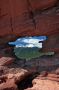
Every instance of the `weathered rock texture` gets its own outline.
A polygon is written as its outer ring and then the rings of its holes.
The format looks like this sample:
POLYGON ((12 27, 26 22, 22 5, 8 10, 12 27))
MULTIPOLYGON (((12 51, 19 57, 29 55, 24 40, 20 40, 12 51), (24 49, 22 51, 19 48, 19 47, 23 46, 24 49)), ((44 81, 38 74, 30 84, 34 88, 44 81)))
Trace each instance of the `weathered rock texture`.
POLYGON ((4 69, 8 72, 1 76, 0 77, 0 90, 19 90, 17 84, 23 80, 25 78, 33 72, 19 68, 11 68, 10 70, 10 67, 7 71, 7 69, 4 69), (16 69, 16 70, 15 71, 15 69, 16 69), (8 71, 8 70, 9 70, 10 71, 8 71))
MULTIPOLYGON (((52 36, 50 35, 59 33, 59 1, 57 0, 33 0, 35 1, 31 0, 4 0, 0 1, 0 44, 8 43, 10 41, 17 40, 15 39, 21 36, 30 36, 43 35, 52 36)), ((55 50, 58 49, 57 47, 55 50)), ((53 49, 52 47, 51 50, 53 49)))
POLYGON ((32 0, 26 0, 28 1, 24 0, 26 1, 18 0, 19 1, 15 0, 10 1, 12 0, 5 0, 0 1, 1 6, 0 4, 0 30, 1 28, 0 32, 0 36, 11 35, 12 35, 12 34, 17 36, 18 34, 18 36, 29 35, 36 35, 36 34, 40 35, 44 35, 49 34, 53 31, 56 32, 58 32, 59 31, 58 29, 59 27, 57 23, 59 23, 58 7, 57 3, 58 4, 57 0, 41 0, 43 1, 39 0, 34 1, 32 0), (50 10, 46 11, 46 9, 49 9, 47 8, 51 8, 50 10), (57 6, 56 8, 55 6, 56 4, 57 6), (54 6, 54 9, 53 8, 52 6, 54 6), (34 33, 33 31, 34 29, 34 33), (50 33, 48 33, 49 31, 50 33))
POLYGON ((33 85, 33 87, 32 88, 24 89, 27 90, 45 90, 43 89, 48 90, 52 90, 50 89, 55 90, 53 89, 58 90, 59 90, 59 78, 58 77, 59 75, 51 74, 49 76, 49 73, 47 77, 44 77, 46 76, 40 77, 41 76, 35 77, 37 78, 32 81, 33 85), (56 83, 56 81, 57 81, 57 82, 56 83))
POLYGON ((49 36, 47 40, 45 41, 44 41, 43 45, 43 49, 41 49, 45 52, 46 50, 47 52, 50 51, 57 53, 59 53, 59 34, 55 34, 50 36, 49 36))
MULTIPOLYGON (((5 43, 8 43, 9 41, 13 41, 17 39, 18 37, 23 36, 30 36, 43 35, 52 36, 50 35, 59 33, 59 1, 57 0, 33 0, 35 1, 31 0, 4 0, 0 1, 0 43, 1 45, 5 43)), ((52 51, 52 48, 51 49, 52 51)))
POLYGON ((39 73, 40 73, 45 70, 46 73, 43 73, 43 75, 37 77, 39 78, 34 79, 33 83, 33 87, 25 90, 51 90, 59 90, 59 57, 59 0, 0 0, 0 90, 17 90, 19 89, 17 85, 17 83, 21 81, 30 74, 34 73, 32 72, 39 73), (55 55, 50 57, 46 56, 41 57, 37 59, 37 58, 32 61, 33 60, 28 61, 20 60, 17 61, 15 56, 13 52, 14 46, 12 46, 8 45, 8 42, 16 40, 18 37, 29 36, 37 36, 39 35, 43 35, 48 36, 48 38, 47 40, 43 42, 43 46, 42 51, 46 52, 51 51, 55 52, 55 55), (48 74, 49 71, 56 71, 56 73, 54 74, 48 74), (20 69, 19 67, 25 68, 27 69, 31 69, 31 71, 20 69))

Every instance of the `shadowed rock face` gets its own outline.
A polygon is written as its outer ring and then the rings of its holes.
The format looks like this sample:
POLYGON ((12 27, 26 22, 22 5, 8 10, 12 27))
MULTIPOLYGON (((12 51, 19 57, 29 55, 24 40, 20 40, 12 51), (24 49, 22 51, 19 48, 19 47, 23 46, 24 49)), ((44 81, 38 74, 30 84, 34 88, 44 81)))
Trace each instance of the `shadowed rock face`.
POLYGON ((49 74, 51 75, 48 74, 45 78, 44 74, 43 77, 39 76, 35 78, 32 82, 33 86, 30 88, 24 89, 27 90, 41 90, 39 89, 44 90, 44 89, 47 90, 51 90, 49 89, 55 90, 53 89, 58 90, 59 90, 59 83, 55 82, 59 80, 58 79, 57 77, 59 77, 54 74, 49 74))
POLYGON ((11 0, 13 1, 9 0, 5 0, 0 1, 1 6, 0 4, 0 36, 3 37, 7 35, 8 37, 8 35, 11 36, 13 35, 18 36, 27 36, 42 35, 49 35, 54 32, 55 34, 55 32, 59 32, 59 12, 57 13, 58 10, 57 9, 58 7, 57 2, 58 4, 57 0, 33 0, 35 1, 31 0, 11 0), (52 8, 52 6, 55 6, 56 4, 56 7, 52 8), (49 9, 50 8, 52 9, 49 9), (49 10, 46 10, 47 9, 49 10))
POLYGON ((59 34, 56 34, 49 36, 47 40, 45 41, 44 41, 43 45, 43 49, 41 49, 45 52, 46 50, 47 52, 50 51, 59 53, 59 34))
MULTIPOLYGON (((0 45, 2 45, 8 43, 9 41, 13 41, 17 39, 17 38, 21 36, 21 37, 26 36, 32 36, 45 35, 50 37, 51 36, 55 34, 58 34, 59 32, 59 1, 57 0, 1 0, 0 3, 0 45)), ((56 44, 55 42, 54 44, 56 44)))

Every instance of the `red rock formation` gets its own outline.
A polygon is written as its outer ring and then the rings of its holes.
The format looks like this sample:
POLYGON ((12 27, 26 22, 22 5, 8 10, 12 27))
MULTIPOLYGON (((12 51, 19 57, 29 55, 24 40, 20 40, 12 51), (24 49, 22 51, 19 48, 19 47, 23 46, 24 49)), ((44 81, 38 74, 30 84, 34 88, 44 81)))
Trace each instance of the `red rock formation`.
MULTIPOLYGON (((50 70, 54 69, 55 70, 58 66, 59 64, 59 0, 0 0, 0 90, 18 90, 17 83, 23 80, 25 77, 34 72, 42 71, 51 69, 50 70), (41 57, 38 61, 34 62, 35 60, 29 62, 29 61, 25 63, 27 68, 27 69, 31 67, 32 67, 33 71, 29 72, 31 71, 25 70, 25 71, 19 68, 21 67, 25 67, 20 64, 23 64, 24 66, 24 62, 20 61, 20 60, 16 62, 12 63, 14 59, 13 58, 13 49, 14 47, 8 45, 8 42, 16 40, 17 38, 21 36, 21 37, 26 36, 35 36, 38 35, 44 35, 48 36, 48 38, 43 44, 43 49, 41 49, 45 52, 46 51, 51 51, 56 52, 58 53, 55 58, 54 56, 50 57, 44 57, 46 58, 41 57), (6 56, 8 57, 3 57, 6 56), (35 70, 38 70, 36 71, 35 70)), ((45 90, 43 89, 48 90, 59 90, 59 70, 57 70, 55 74, 48 74, 48 71, 41 73, 41 75, 37 77, 37 78, 33 80, 33 87, 25 90, 40 90, 38 89, 45 90)))
MULTIPOLYGON (((59 2, 58 0, 33 0, 35 1, 31 0, 24 0, 26 1, 22 0, 3 0, 1 1, 0 2, 0 45, 7 43, 10 41, 17 40, 15 39, 21 36, 29 36, 44 35, 51 36, 51 35, 59 33, 59 8, 58 10, 59 6, 58 4, 59 2)), ((55 47, 55 50, 54 48, 49 48, 47 45, 48 49, 48 50, 53 51, 57 51, 58 48, 55 47)), ((51 46, 53 47, 53 45, 51 46)), ((44 47, 45 49, 45 46, 44 47)))
POLYGON ((8 57, 1 57, 0 60, 0 66, 7 65, 9 65, 14 62, 14 58, 8 57))
POLYGON ((33 73, 30 71, 18 68, 12 68, 8 70, 12 72, 8 72, 4 75, 0 76, 0 90, 19 90, 17 84, 20 82, 29 75, 33 73), (12 71, 12 69, 13 69, 13 70, 12 71), (15 69, 16 69, 16 70, 15 71, 15 69))
POLYGON ((48 76, 47 77, 43 76, 44 77, 39 76, 35 78, 32 82, 33 83, 33 87, 26 89, 24 90, 45 90, 43 89, 47 90, 51 90, 49 89, 55 90, 53 89, 58 90, 59 90, 59 75, 53 74, 48 74, 48 76))
POLYGON ((1 12, 0 17, 0 36, 2 36, 6 37, 6 35, 10 35, 9 36, 8 38, 14 36, 12 35, 19 36, 26 36, 33 35, 31 36, 36 35, 48 35, 52 33, 52 32, 56 33, 54 32, 59 32, 59 15, 56 14, 58 13, 53 14, 51 13, 46 15, 42 14, 39 14, 41 11, 42 10, 46 9, 55 5, 57 1, 58 0, 41 0, 43 1, 39 0, 35 1, 31 0, 26 1, 26 0, 25 1, 19 0, 21 1, 15 0, 10 1, 12 0, 3 0, 1 1, 0 2, 0 14, 1 12), (35 12, 38 10, 39 13, 35 12))
POLYGON ((29 0, 29 1, 31 4, 32 9, 35 10, 40 9, 38 10, 46 9, 55 5, 57 1, 58 0, 29 0))
POLYGON ((46 52, 50 51, 59 53, 59 34, 54 33, 56 34, 49 36, 47 40, 45 41, 44 41, 43 45, 43 49, 41 49, 45 52, 48 51, 46 52))

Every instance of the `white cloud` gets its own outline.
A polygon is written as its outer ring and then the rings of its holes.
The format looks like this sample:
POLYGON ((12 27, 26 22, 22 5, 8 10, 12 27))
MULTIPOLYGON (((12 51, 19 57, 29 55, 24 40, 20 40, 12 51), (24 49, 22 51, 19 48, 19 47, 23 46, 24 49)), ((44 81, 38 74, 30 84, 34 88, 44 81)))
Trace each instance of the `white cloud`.
POLYGON ((40 48, 42 48, 42 43, 37 43, 33 46, 40 48))
POLYGON ((42 39, 37 39, 29 37, 30 38, 24 38, 26 39, 23 38, 18 40, 20 43, 20 41, 24 43, 26 43, 26 45, 16 45, 16 47, 35 47, 42 48, 42 43, 40 43, 38 42, 44 40, 42 39))
POLYGON ((37 39, 24 39, 23 42, 28 43, 33 43, 34 44, 39 42, 39 40, 37 39))
POLYGON ((40 42, 39 44, 39 41, 43 41, 44 39, 45 38, 33 37, 24 37, 26 38, 21 38, 16 40, 14 43, 16 46, 17 47, 29 47, 27 48, 32 47, 30 48, 35 47, 42 48, 42 43, 40 42))
POLYGON ((24 47, 34 47, 34 45, 32 44, 28 44, 24 47))
POLYGON ((26 45, 16 45, 16 47, 29 47, 27 48, 31 47, 35 47, 34 46, 33 44, 28 44, 26 45))
POLYGON ((35 44, 31 44, 23 45, 16 45, 16 47, 29 47, 27 48, 32 47, 30 48, 35 47, 42 48, 42 43, 37 44, 39 43, 35 44))

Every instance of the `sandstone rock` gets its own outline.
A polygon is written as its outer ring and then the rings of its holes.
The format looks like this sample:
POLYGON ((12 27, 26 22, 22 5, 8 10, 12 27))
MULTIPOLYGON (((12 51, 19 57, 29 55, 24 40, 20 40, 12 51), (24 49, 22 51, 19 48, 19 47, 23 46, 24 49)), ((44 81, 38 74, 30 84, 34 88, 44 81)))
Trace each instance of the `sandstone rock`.
MULTIPOLYGON (((0 23, 1 21, 0 26, 0 30, 1 28, 0 32, 1 40, 2 38, 1 42, 3 42, 3 39, 5 43, 11 41, 11 40, 15 40, 17 37, 18 35, 18 37, 21 36, 27 36, 42 35, 46 35, 50 34, 54 32, 55 34, 55 32, 59 32, 58 30, 59 26, 59 13, 58 15, 59 11, 57 14, 58 4, 57 6, 58 2, 57 0, 41 0, 43 1, 39 0, 33 0, 35 1, 31 0, 29 1, 31 5, 31 6, 29 5, 27 1, 21 1, 23 0, 17 1, 14 2, 14 0, 9 2, 10 1, 5 0, 7 1, 2 2, 4 1, 0 1, 1 7, 0 5, 1 11, 1 16, 0 16, 1 18, 0 23), (49 14, 47 11, 48 14, 40 14, 41 9, 49 8, 49 7, 53 6, 56 5, 56 10, 55 7, 53 11, 52 9, 52 13, 49 14), (30 8, 36 10, 34 11, 32 10, 27 10, 30 8), (33 16, 32 16, 31 12, 32 11, 33 11, 33 16), (11 7, 9 10, 9 6, 11 7), (35 12, 37 11, 40 13, 35 12), (34 23, 33 20, 33 19, 34 18, 34 19, 34 23), (55 14, 54 12, 55 9, 55 14), (8 1, 8 5, 7 3, 8 1), (33 17, 33 18, 32 18, 30 17, 33 17), (58 25, 57 23, 58 21, 58 25), (35 25, 36 23, 36 27, 35 25)), ((43 9, 42 13, 44 11, 43 9)), ((49 12, 49 9, 48 10, 49 12)))
MULTIPOLYGON (((59 53, 59 40, 58 42, 59 38, 59 33, 55 34, 54 34, 48 37, 49 38, 45 41, 44 41, 43 45, 43 49, 42 49, 45 53, 46 51, 49 52, 55 52, 59 53)), ((59 55, 58 54, 58 56, 59 56, 59 55)))
POLYGON ((1 84, 0 85, 0 90, 18 90, 17 86, 14 82, 14 79, 9 80, 11 79, 8 80, 5 82, 1 84))
POLYGON ((10 57, 1 57, 0 60, 0 66, 5 65, 9 65, 13 62, 14 62, 15 59, 10 57))
MULTIPOLYGON (((27 90, 45 90, 43 89, 48 90, 59 90, 59 82, 55 81, 53 81, 53 78, 49 77, 52 79, 48 80, 50 79, 46 77, 47 78, 36 77, 38 78, 34 79, 32 83, 33 83, 33 87, 32 88, 24 89, 27 90)), ((55 79, 56 79, 56 78, 55 77, 55 79)))
POLYGON ((5 66, 0 66, 0 76, 4 75, 5 73, 9 71, 9 68, 5 66))
POLYGON ((34 59, 27 62, 26 63, 27 66, 36 68, 37 71, 47 71, 45 70, 49 71, 54 70, 58 67, 59 67, 59 58, 55 57, 54 58, 54 54, 53 56, 43 56, 39 58, 34 59))
POLYGON ((45 77, 49 74, 48 73, 47 71, 43 71, 40 73, 40 77, 45 77))
MULTIPOLYGON (((39 58, 39 61, 34 63, 30 62, 32 63, 28 62, 26 63, 27 67, 28 68, 33 65, 34 69, 32 67, 32 70, 30 71, 22 69, 20 69, 20 66, 22 65, 18 64, 12 63, 15 59, 9 56, 7 57, 5 57, 5 53, 11 53, 7 55, 14 54, 13 53, 13 46, 11 49, 7 44, 8 42, 16 40, 18 37, 22 36, 31 36, 44 35, 48 36, 48 39, 42 44, 44 45, 42 50, 45 51, 51 51, 59 53, 59 4, 58 6, 59 2, 58 0, 27 0, 1 0, 0 3, 0 46, 0 65, 0 90, 18 90, 17 83, 18 83, 24 79, 26 77, 34 72, 38 72, 38 69, 42 69, 39 67, 42 67, 48 70, 48 67, 50 67, 50 68, 54 66, 58 66, 59 64, 59 54, 55 56, 46 58, 39 58)), ((29 90, 59 90, 59 70, 58 70, 54 73, 56 74, 48 74, 48 72, 44 71, 38 77, 33 80, 33 87, 25 90, 29 90)), ((12 56, 14 55, 10 55, 12 56)), ((24 64, 23 62, 22 64, 24 64)))
MULTIPOLYGON (((1 3, 0 8, 1 8, 0 11, 1 15, 0 13, 0 45, 2 45, 8 43, 9 41, 13 41, 17 39, 18 37, 23 36, 31 36, 42 35, 53 36, 51 35, 55 34, 53 35, 58 34, 59 37, 59 1, 57 0, 29 0, 29 2, 25 0, 25 1, 20 0, 18 1, 19 0, 15 1, 17 0, 13 1, 15 0, 11 1, 7 0, 5 1, 1 0, 3 1, 0 1, 0 5, 1 3), (8 5, 7 3, 8 1, 8 5), (12 8, 9 8, 10 7, 12 8)), ((46 41, 47 47, 44 45, 44 47, 45 49, 43 50, 50 51, 48 50, 53 51, 59 51, 59 46, 58 48, 59 43, 57 46, 58 41, 57 43, 54 42, 58 40, 56 39, 54 40, 52 45, 52 38, 51 41, 49 40, 50 42, 49 43, 47 42, 46 41), (51 49, 50 47, 51 45, 51 49)))
POLYGON ((14 78, 15 82, 19 82, 18 81, 20 82, 21 81, 27 76, 31 74, 31 72, 23 69, 18 69, 20 70, 16 72, 14 71, 16 73, 10 73, 6 75, 8 79, 10 79, 14 78))
POLYGON ((18 88, 17 84, 19 83, 29 75, 33 73, 33 71, 29 71, 24 69, 18 68, 9 68, 9 71, 5 70, 8 71, 4 74, 0 76, 0 90, 18 90, 18 88))
POLYGON ((33 0, 35 1, 31 0, 30 0, 32 9, 35 10, 40 9, 38 10, 46 9, 50 7, 54 6, 57 1, 58 0, 41 0, 43 1, 39 0, 33 0))
POLYGON ((58 76, 59 74, 59 68, 58 69, 57 68, 55 72, 58 76))

